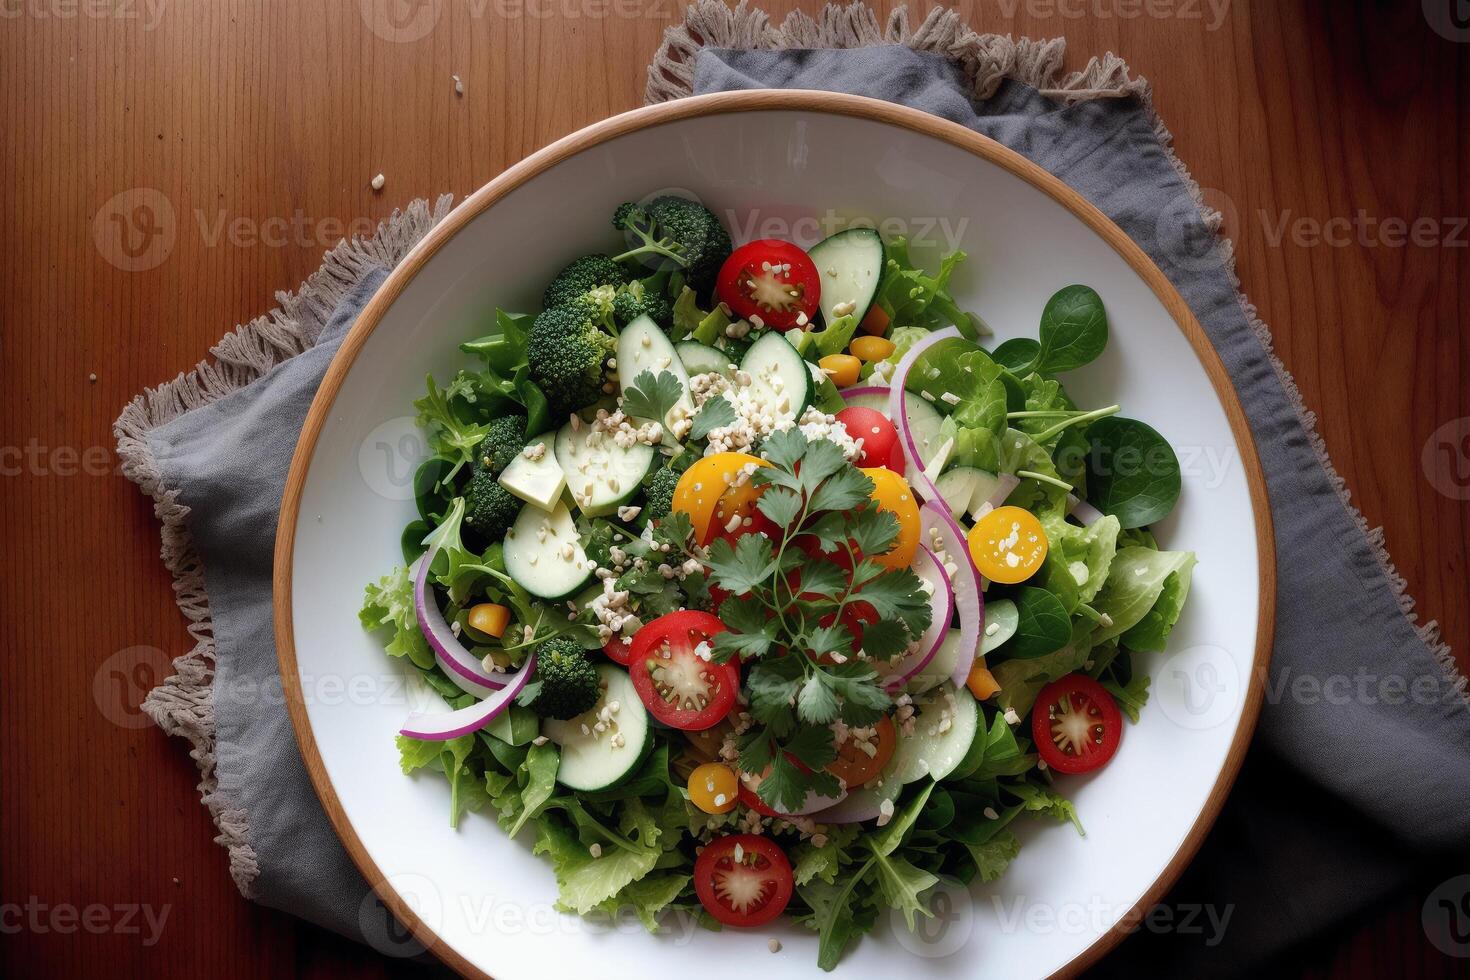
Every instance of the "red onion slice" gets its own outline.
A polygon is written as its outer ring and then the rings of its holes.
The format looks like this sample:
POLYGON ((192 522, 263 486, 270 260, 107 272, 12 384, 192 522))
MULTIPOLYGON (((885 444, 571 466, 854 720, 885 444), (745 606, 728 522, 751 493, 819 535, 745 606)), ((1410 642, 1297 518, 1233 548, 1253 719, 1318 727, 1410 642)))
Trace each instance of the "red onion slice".
POLYGON ((969 555, 965 537, 944 503, 927 502, 920 509, 924 543, 937 545, 955 566, 955 572, 951 577, 960 630, 959 653, 950 679, 957 686, 963 685, 967 679, 980 644, 984 622, 984 609, 981 577, 969 555))
POLYGON ((1068 503, 1068 513, 1076 518, 1085 526, 1090 526, 1105 517, 1097 508, 1073 494, 1069 493, 1067 497, 1068 503))
POLYGON ((1005 501, 1021 482, 1014 474, 1002 473, 996 475, 997 483, 996 489, 992 493, 979 507, 975 508, 972 516, 977 520, 985 514, 1003 505, 1005 501))
POLYGON ((421 558, 415 582, 415 614, 421 630, 434 654, 436 661, 448 677, 464 692, 485 699, 505 686, 509 680, 507 674, 492 674, 484 669, 483 664, 460 643, 432 596, 428 582, 430 567, 440 548, 434 547, 421 558))
POLYGON ((860 404, 860 400, 873 399, 888 399, 890 392, 889 386, 883 386, 869 385, 871 386, 852 387, 839 390, 839 394, 848 405, 860 404))
POLYGON ((955 610, 955 602, 949 575, 931 551, 922 545, 916 553, 913 569, 920 577, 932 585, 931 607, 933 614, 930 626, 916 643, 914 652, 887 666, 885 672, 891 674, 884 684, 890 692, 898 689, 932 661, 947 635, 955 610))
POLYGON ((894 372, 889 390, 889 410, 891 419, 898 431, 908 464, 906 475, 914 490, 922 499, 930 501, 943 499, 934 483, 923 471, 928 461, 920 456, 917 443, 910 431, 905 401, 908 396, 905 386, 910 372, 919 357, 938 343, 962 337, 958 329, 951 327, 930 334, 912 346, 900 360, 894 372))
POLYGON ((536 656, 533 650, 518 670, 504 677, 505 686, 483 700, 454 711, 433 714, 413 713, 400 730, 400 734, 420 740, 443 741, 472 733, 482 728, 506 710, 529 680, 535 670, 536 656))

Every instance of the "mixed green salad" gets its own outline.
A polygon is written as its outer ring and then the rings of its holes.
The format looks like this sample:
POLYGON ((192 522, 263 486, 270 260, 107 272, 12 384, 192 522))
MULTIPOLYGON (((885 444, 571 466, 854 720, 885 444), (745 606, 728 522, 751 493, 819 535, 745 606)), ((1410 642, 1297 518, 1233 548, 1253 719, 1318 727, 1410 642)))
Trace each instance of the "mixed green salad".
POLYGON ((1169 513, 1181 491, 1178 460, 1148 424, 1073 403, 1059 379, 1099 357, 1109 337, 1104 303, 1088 286, 1065 287, 1044 306, 1036 336, 986 348, 984 323, 957 307, 948 285, 959 251, 928 273, 911 259, 905 242, 854 226, 807 248, 770 238, 735 247, 719 219, 696 201, 666 197, 619 207, 611 219, 627 250, 578 257, 551 278, 537 313, 497 312, 485 335, 462 345, 476 361, 415 402, 434 453, 416 472, 417 518, 402 531, 403 564, 369 587, 361 617, 445 699, 445 711, 411 715, 397 737, 404 771, 437 770, 451 783, 451 824, 488 807, 511 837, 527 833, 554 869, 563 910, 583 914, 631 909, 652 930, 662 915, 681 909, 711 927, 759 927, 786 912, 819 934, 819 966, 829 970, 887 906, 914 925, 940 881, 994 880, 1019 851, 1011 823, 1028 814, 1083 825, 1063 793, 1066 776, 1103 767, 1120 747, 1124 716, 1136 721, 1149 685, 1133 654, 1162 649, 1189 593, 1193 554, 1160 550, 1148 528, 1169 513))

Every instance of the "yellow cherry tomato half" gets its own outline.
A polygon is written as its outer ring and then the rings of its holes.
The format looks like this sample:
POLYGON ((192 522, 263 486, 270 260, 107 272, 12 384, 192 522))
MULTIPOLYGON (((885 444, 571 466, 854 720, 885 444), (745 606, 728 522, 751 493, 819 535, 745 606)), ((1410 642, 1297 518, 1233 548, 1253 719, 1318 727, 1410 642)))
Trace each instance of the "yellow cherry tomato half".
POLYGON ((467 619, 468 625, 479 632, 496 637, 502 637, 509 622, 510 610, 505 606, 493 603, 479 603, 470 608, 467 619))
POLYGON ((702 811, 711 814, 725 813, 734 809, 738 796, 738 781, 734 770, 722 763, 710 762, 698 766, 691 773, 688 782, 689 799, 702 811))
POLYGON ((818 362, 819 367, 828 375, 838 388, 853 386, 858 380, 861 368, 861 361, 855 356, 843 354, 832 354, 820 358, 818 362))
MULTIPOLYGON (((707 543, 711 535, 717 509, 721 509, 721 500, 736 482, 741 470, 747 465, 768 466, 765 461, 749 454, 733 452, 722 452, 701 458, 682 474, 672 496, 671 509, 688 515, 698 541, 707 543)), ((753 500, 758 490, 747 483, 734 488, 737 494, 746 493, 753 500)), ((732 500, 725 509, 731 513, 742 512, 746 509, 741 501, 732 500)))
POLYGON ((872 336, 864 335, 853 339, 849 346, 852 354, 864 361, 880 361, 889 357, 897 348, 893 342, 881 336, 872 336))
POLYGON ((969 551, 976 566, 985 577, 998 583, 1013 584, 1025 581, 1040 569, 1047 555, 1048 541, 1040 521, 1026 509, 1013 506, 1003 506, 987 513, 978 520, 968 535, 969 551))
POLYGON ((921 526, 918 503, 907 481, 900 475, 884 467, 860 468, 875 484, 872 498, 881 509, 893 513, 897 519, 899 527, 898 535, 890 551, 882 555, 868 556, 888 568, 905 568, 911 565, 919 545, 921 526))

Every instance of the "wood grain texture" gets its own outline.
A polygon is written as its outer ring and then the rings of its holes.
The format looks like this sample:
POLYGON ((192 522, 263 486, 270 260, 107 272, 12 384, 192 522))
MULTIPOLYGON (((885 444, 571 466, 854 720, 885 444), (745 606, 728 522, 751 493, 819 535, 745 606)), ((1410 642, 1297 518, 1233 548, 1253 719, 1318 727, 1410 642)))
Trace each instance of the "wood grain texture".
MULTIPOLYGON (((491 0, 471 6, 448 2, 422 39, 394 42, 372 33, 358 3, 138 3, 86 8, 31 0, 0 6, 0 330, 3 574, 0 629, 7 668, 0 719, 9 749, 0 765, 0 901, 65 906, 143 904, 170 911, 155 943, 140 920, 96 934, 45 917, 0 941, 0 969, 7 975, 387 976, 405 967, 238 898, 194 788, 194 767, 182 749, 129 711, 166 660, 191 646, 157 557, 157 527, 147 502, 114 471, 109 425, 129 396, 192 365, 222 333, 307 276, 344 225, 375 221, 412 197, 469 192, 547 142, 641 101, 644 64, 677 11, 675 0, 491 0), (124 271, 115 245, 98 248, 93 221, 118 192, 152 187, 173 209, 171 249, 152 269, 124 271), (388 182, 379 195, 368 184, 380 171, 388 182)), ((1470 209, 1465 186, 1469 47, 1431 32, 1416 3, 1234 2, 1215 31, 1207 3, 1199 16, 1120 16, 1128 4, 1074 5, 1000 1, 960 5, 979 29, 1069 39, 1071 64, 1113 49, 1150 80, 1181 155, 1219 203, 1231 203, 1243 278, 1369 522, 1381 525, 1424 616, 1441 620, 1462 664, 1470 663, 1470 506, 1437 489, 1421 465, 1421 449, 1441 425, 1470 416, 1470 343, 1464 331, 1470 235, 1453 227, 1470 209), (1436 245, 1393 245, 1381 234, 1311 245, 1312 226, 1362 211, 1374 220, 1432 218, 1441 229, 1436 245)), ((1427 944, 1417 920, 1430 880, 1414 894, 1303 952, 1298 967, 1314 976, 1464 975, 1427 944)))

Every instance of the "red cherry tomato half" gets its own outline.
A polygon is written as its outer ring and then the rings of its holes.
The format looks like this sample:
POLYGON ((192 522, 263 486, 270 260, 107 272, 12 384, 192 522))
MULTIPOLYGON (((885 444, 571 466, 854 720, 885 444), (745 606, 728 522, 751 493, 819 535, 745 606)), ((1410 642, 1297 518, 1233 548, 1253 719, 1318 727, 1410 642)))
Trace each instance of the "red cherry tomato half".
POLYGON ((737 787, 737 798, 740 804, 755 811, 763 816, 780 818, 786 816, 771 808, 760 799, 756 792, 749 788, 742 780, 737 787))
POLYGON ((658 721, 670 727, 690 731, 712 728, 726 716, 735 702, 740 684, 739 668, 737 662, 715 663, 696 652, 702 647, 707 649, 713 637, 727 628, 716 616, 701 611, 685 610, 660 617, 642 626, 634 635, 629 659, 629 674, 640 699, 658 721))
POLYGON ((741 246, 728 257, 717 276, 716 294, 737 316, 748 320, 756 317, 767 326, 782 330, 798 326, 799 316, 805 324, 815 316, 820 298, 820 279, 816 267, 806 252, 794 244, 776 239, 760 239, 741 246))
POLYGON ((630 663, 631 651, 631 638, 620 634, 609 639, 603 646, 603 650, 610 660, 626 667, 630 663))
POLYGON ((862 439, 862 453, 856 464, 861 467, 887 467, 901 474, 903 470, 903 457, 896 428, 890 420, 874 409, 858 406, 849 406, 837 413, 835 418, 843 424, 849 436, 855 440, 862 439))
POLYGON ((706 846, 696 861, 693 875, 696 893, 705 909, 722 924, 738 928, 748 928, 764 925, 779 916, 789 903, 794 887, 792 867, 787 857, 773 841, 763 836, 740 834, 718 838, 706 846))
POLYGON ((1047 685, 1039 693, 1032 715, 1032 735, 1039 754, 1049 767, 1062 773, 1077 774, 1093 771, 1105 765, 1114 755, 1120 742, 1122 726, 1120 713, 1112 697, 1097 681, 1083 674, 1071 674, 1047 685))

